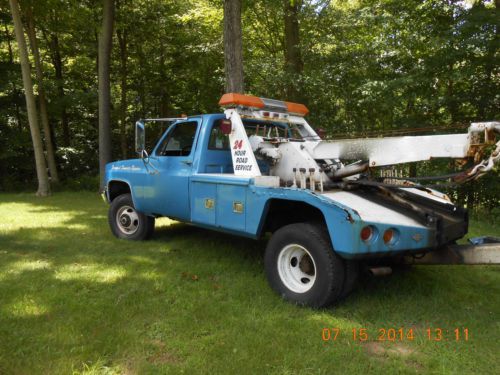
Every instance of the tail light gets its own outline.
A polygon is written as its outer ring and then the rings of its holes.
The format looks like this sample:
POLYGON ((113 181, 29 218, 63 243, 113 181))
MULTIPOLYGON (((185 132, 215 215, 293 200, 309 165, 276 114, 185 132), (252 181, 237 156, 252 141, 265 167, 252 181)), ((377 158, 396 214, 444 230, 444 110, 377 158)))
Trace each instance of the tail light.
POLYGON ((220 125, 220 129, 223 135, 229 135, 232 131, 232 125, 231 120, 227 119, 225 119, 221 121, 220 125))
POLYGON ((386 245, 390 245, 395 243, 397 241, 398 237, 398 232, 396 229, 390 228, 386 230, 385 229, 383 236, 383 240, 386 245))
POLYGON ((373 226, 366 226, 364 227, 363 227, 360 233, 360 238, 365 242, 369 242, 374 236, 375 231, 373 226))

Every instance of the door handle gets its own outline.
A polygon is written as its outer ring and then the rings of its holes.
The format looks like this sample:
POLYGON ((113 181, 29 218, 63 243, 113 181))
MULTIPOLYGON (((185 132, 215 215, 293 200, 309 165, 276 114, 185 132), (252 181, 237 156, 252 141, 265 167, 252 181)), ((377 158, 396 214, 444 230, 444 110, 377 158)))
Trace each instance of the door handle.
POLYGON ((192 160, 184 160, 181 162, 187 165, 192 165, 192 160))

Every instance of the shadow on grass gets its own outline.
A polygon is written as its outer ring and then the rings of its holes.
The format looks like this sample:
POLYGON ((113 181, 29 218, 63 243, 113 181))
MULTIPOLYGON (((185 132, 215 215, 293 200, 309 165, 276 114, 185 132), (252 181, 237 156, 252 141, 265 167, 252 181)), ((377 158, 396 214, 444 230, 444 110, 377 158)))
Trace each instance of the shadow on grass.
MULTIPOLYGON (((347 337, 337 354, 325 347, 321 339, 321 328, 338 326, 347 332, 353 327, 392 327, 434 324, 494 325, 498 310, 498 274, 490 268, 438 267, 416 267, 410 272, 364 282, 348 300, 333 308, 317 311, 297 307, 284 302, 268 288, 263 271, 264 241, 255 241, 176 223, 160 225, 151 241, 132 242, 115 239, 108 229, 105 206, 86 197, 81 200, 71 196, 33 201, 19 198, 19 203, 27 203, 28 219, 20 217, 19 228, 5 232, 0 239, 0 373, 32 372, 59 373, 82 369, 87 365, 118 366, 118 372, 145 372, 160 368, 209 369, 213 371, 237 369, 237 363, 246 362, 255 372, 305 370, 320 363, 330 363, 334 356, 348 356, 354 361, 326 368, 351 369, 369 359, 360 348, 351 348, 347 337), (491 291, 493 297, 488 293, 478 293, 478 289, 491 291), (49 218, 64 214, 52 223, 49 218), (38 216, 42 222, 32 223, 38 216)), ((391 368, 393 362, 377 364, 382 368, 391 368)), ((434 365, 422 358, 425 367, 434 365)))

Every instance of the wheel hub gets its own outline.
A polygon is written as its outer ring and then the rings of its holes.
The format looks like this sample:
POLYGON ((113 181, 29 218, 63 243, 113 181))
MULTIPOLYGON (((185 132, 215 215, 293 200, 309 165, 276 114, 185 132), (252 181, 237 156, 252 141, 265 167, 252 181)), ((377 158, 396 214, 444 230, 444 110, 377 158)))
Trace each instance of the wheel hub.
POLYGON ((117 212, 116 216, 116 220, 117 226, 121 232, 125 234, 130 235, 134 234, 138 230, 139 224, 139 217, 136 211, 133 207, 127 206, 122 206, 117 212))
POLYGON ((310 290, 314 285, 316 278, 316 268, 314 260, 308 251, 303 246, 296 244, 291 244, 284 247, 279 254, 277 263, 278 271, 281 280, 286 287, 296 293, 304 293, 310 290))
POLYGON ((127 215, 122 215, 120 219, 121 224, 126 227, 130 226, 131 220, 129 216, 127 215))

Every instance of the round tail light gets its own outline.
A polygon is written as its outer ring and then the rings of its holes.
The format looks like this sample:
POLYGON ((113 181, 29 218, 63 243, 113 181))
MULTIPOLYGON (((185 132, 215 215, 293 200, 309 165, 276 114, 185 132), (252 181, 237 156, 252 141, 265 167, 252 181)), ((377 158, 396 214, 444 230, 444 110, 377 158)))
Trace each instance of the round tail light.
POLYGON ((386 230, 385 230, 383 234, 383 240, 386 245, 389 245, 393 244, 397 241, 398 237, 398 232, 396 229, 390 228, 386 230))
POLYGON ((372 226, 367 226, 363 227, 360 233, 360 238, 365 242, 367 242, 371 240, 374 234, 374 230, 372 226))
POLYGON ((385 231, 383 235, 383 239, 385 243, 390 243, 392 240, 394 236, 394 233, 392 229, 389 229, 385 231))

